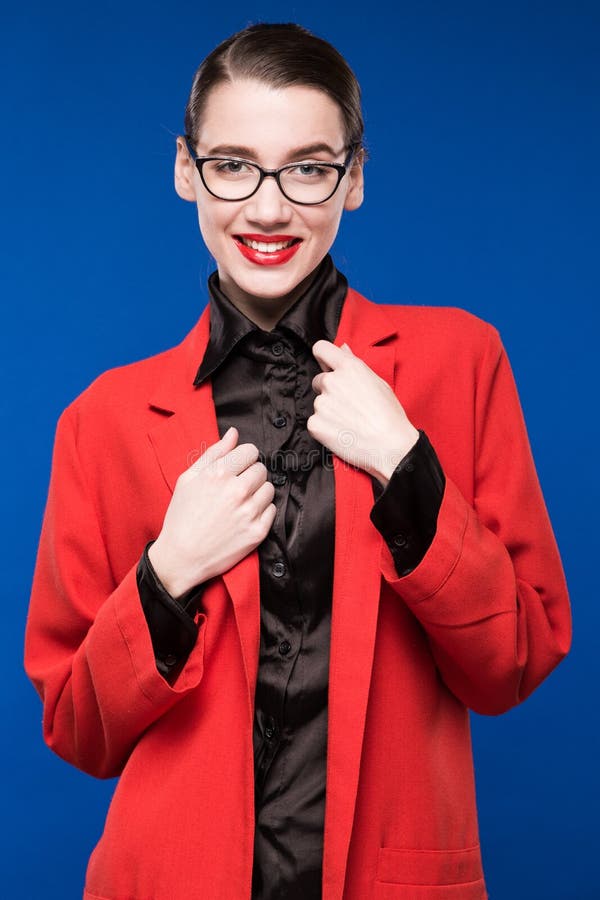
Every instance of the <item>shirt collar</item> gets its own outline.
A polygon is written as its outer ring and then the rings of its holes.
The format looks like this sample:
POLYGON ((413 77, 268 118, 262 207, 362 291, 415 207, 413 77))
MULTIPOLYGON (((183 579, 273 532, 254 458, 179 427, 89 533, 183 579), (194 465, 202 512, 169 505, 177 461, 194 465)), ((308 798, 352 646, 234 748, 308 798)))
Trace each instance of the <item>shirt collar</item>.
MULTIPOLYGON (((318 340, 325 339, 334 342, 348 286, 347 278, 335 267, 331 255, 327 254, 317 268, 312 282, 277 323, 273 331, 286 329, 296 335, 309 347, 318 340)), ((259 327, 234 305, 220 288, 217 270, 208 278, 210 333, 205 353, 195 376, 194 385, 198 386, 217 369, 245 336, 251 332, 270 334, 259 327)))

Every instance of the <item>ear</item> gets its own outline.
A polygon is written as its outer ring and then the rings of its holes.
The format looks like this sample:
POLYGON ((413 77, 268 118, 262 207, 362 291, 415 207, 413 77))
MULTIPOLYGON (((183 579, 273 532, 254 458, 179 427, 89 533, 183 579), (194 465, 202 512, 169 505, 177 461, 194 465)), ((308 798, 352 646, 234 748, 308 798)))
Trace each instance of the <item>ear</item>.
POLYGON ((196 202, 196 196, 194 180, 196 169, 195 164, 188 151, 183 137, 177 136, 177 150, 174 171, 174 184, 176 192, 182 199, 194 202, 196 202))
POLYGON ((344 204, 344 209, 349 211, 354 210, 360 207, 363 201, 364 195, 364 177, 363 173, 364 157, 364 150, 361 149, 356 155, 351 164, 351 168, 348 173, 349 185, 344 204))

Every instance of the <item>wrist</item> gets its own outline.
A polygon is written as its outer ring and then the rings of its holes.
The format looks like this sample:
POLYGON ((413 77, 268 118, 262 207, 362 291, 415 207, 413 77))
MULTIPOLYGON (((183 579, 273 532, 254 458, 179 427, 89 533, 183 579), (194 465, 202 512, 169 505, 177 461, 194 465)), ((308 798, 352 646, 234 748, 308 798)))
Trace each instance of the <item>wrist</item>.
POLYGON ((414 447, 419 439, 420 431, 410 424, 410 429, 408 433, 402 437, 399 441, 380 453, 371 469, 370 474, 377 478, 385 488, 396 468, 414 447))
POLYGON ((173 599, 176 599, 184 594, 190 586, 180 578, 177 573, 177 567, 173 567, 169 562, 169 556, 157 539, 149 548, 147 554, 148 560, 155 576, 163 587, 173 599))

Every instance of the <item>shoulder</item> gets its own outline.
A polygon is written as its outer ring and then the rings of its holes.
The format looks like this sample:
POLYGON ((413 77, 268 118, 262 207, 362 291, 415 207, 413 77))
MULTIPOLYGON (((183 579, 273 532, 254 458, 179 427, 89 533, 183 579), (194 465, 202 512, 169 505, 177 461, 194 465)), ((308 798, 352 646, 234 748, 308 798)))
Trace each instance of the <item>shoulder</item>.
POLYGON ((480 360, 487 352, 493 354, 501 349, 501 339, 498 331, 493 324, 462 308, 451 306, 433 306, 376 302, 367 299, 354 291, 355 296, 360 304, 362 314, 379 316, 385 319, 396 332, 396 339, 406 349, 414 348, 415 353, 439 353, 443 355, 466 355, 473 361, 480 360))
POLYGON ((462 308, 446 306, 429 306, 381 304, 386 314, 394 321, 403 336, 415 334, 419 336, 426 335, 431 339, 452 340, 460 339, 470 343, 485 343, 498 333, 495 327, 490 323, 462 308))
POLYGON ((100 374, 77 396, 70 402, 61 415, 61 419, 70 420, 77 433, 81 430, 98 436, 135 431, 153 418, 152 407, 153 397, 166 385, 173 385, 176 390, 188 384, 191 389, 193 378, 189 373, 190 340, 197 332, 196 326, 180 344, 144 358, 108 369, 100 374))
POLYGON ((458 307, 410 306, 386 306, 386 312, 395 317, 402 342, 413 343, 421 347, 426 344, 438 352, 445 352, 453 356, 463 354, 478 363, 488 352, 494 354, 501 346, 501 339, 498 331, 494 325, 470 312, 458 307))
POLYGON ((96 377, 69 405, 68 409, 81 410, 108 403, 120 406, 146 395, 160 378, 161 372, 172 365, 178 348, 171 348, 146 358, 108 369, 96 377))

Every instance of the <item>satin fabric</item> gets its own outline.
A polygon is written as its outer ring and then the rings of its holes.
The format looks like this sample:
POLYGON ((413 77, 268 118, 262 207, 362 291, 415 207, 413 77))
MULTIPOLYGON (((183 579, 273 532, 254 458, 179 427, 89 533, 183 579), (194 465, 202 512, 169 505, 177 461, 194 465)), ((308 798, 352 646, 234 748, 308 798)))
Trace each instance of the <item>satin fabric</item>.
POLYGON ((335 518, 334 476, 331 453, 307 433, 306 421, 313 411, 312 379, 321 369, 310 348, 317 339, 334 340, 348 284, 328 254, 318 268, 312 283, 270 332, 261 329, 234 306, 220 288, 216 271, 209 279, 211 328, 209 342, 195 380, 197 386, 210 375, 220 434, 234 424, 239 430, 239 443, 254 442, 275 488, 276 520, 259 548, 261 612, 260 646, 253 732, 256 816, 252 900, 273 900, 284 897, 296 900, 312 900, 321 896, 327 753, 327 706, 335 518))

